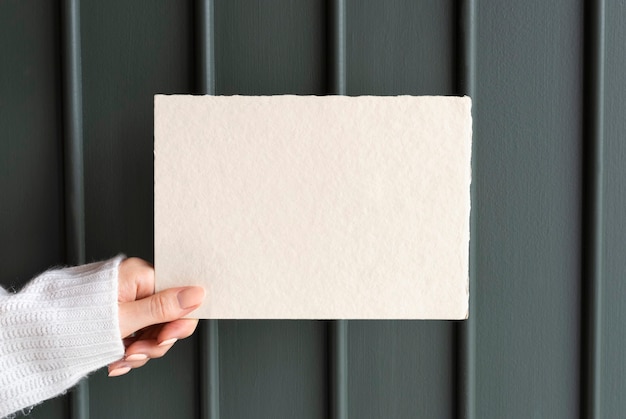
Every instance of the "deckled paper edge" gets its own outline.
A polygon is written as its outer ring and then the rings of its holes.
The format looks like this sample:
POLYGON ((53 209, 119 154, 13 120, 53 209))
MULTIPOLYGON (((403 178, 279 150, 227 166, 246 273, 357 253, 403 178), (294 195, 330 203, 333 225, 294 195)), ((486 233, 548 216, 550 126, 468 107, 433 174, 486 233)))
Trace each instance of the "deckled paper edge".
MULTIPOLYGON (((473 179, 472 165, 473 157, 473 110, 471 97, 467 95, 460 96, 448 95, 391 95, 387 96, 364 95, 360 96, 340 96, 349 98, 372 97, 408 97, 435 98, 440 97, 461 99, 466 107, 468 117, 469 143, 469 169, 468 201, 466 239, 468 248, 467 257, 467 276, 465 282, 465 292, 464 305, 458 313, 445 318, 435 317, 405 318, 367 317, 346 317, 341 320, 465 320, 469 319, 470 278, 471 260, 472 256, 470 250, 472 223, 472 196, 471 192, 473 179)), ((166 94, 154 94, 154 119, 153 123, 154 131, 154 141, 156 141, 157 109, 157 102, 163 98, 180 96, 185 97, 203 97, 212 95, 166 94)), ((275 318, 261 317, 250 317, 254 320, 336 320, 304 317, 275 318)), ((321 97, 317 95, 298 95, 288 94, 286 95, 259 95, 253 97, 273 97, 277 96, 288 97, 321 97)), ((157 273, 156 249, 152 248, 155 254, 155 292, 160 291, 157 273)), ((222 317, 218 318, 205 318, 207 319, 242 320, 246 319, 237 317, 222 317)), ((153 141, 154 173, 156 173, 156 152, 153 141)), ((153 180, 154 199, 156 200, 156 174, 153 180)), ((248 97, 248 95, 217 95, 224 97, 248 97)), ((194 315, 195 311, 189 314, 186 318, 198 319, 194 315)), ((152 223, 156 233, 156 216, 152 223)), ((323 95, 332 97, 337 95, 323 95)))

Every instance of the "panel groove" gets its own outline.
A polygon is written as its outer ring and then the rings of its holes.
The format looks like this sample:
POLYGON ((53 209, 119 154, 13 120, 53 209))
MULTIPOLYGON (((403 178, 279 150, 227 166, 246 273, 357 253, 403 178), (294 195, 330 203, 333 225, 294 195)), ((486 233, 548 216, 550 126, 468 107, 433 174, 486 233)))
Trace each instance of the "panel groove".
POLYGON ((197 80, 199 92, 201 94, 216 95, 215 72, 215 29, 214 0, 198 0, 196 4, 196 48, 197 80))
POLYGON ((334 419, 348 419, 348 321, 344 320, 328 321, 329 359, 330 395, 329 400, 330 404, 329 413, 329 418, 334 419))
POLYGON ((82 103, 82 79, 81 68, 79 0, 63 0, 63 20, 62 25, 63 37, 63 110, 64 150, 65 206, 66 236, 66 255, 68 263, 75 264, 85 263, 85 234, 83 170, 83 138, 82 103))
MULTIPOLYGON (((348 323, 345 319, 328 322, 329 362, 329 418, 334 419, 348 419, 348 323)), ((328 53, 327 64, 327 71, 328 93, 335 95, 346 95, 346 0, 328 0, 327 5, 327 49, 328 53)))
MULTIPOLYGON (((200 369, 199 390, 200 415, 201 419, 219 419, 220 415, 219 400, 219 324, 217 320, 201 320, 199 326, 198 353, 200 369)), ((198 0, 196 4, 196 47, 195 51, 197 72, 196 76, 199 94, 216 95, 215 60, 215 41, 214 0, 198 0)))
MULTIPOLYGON (((469 273, 469 287, 470 291, 469 304, 469 317, 466 321, 457 323, 455 330, 456 338, 456 414, 457 418, 475 419, 475 396, 476 368, 475 363, 476 337, 475 300, 473 296, 476 289, 475 283, 476 273, 476 237, 477 233, 476 222, 476 208, 470 214, 469 273)), ((471 96, 472 100, 472 111, 475 115, 475 101, 476 19, 476 0, 470 0, 457 3, 458 26, 457 52, 458 56, 457 71, 458 90, 459 94, 471 96)), ((476 202, 475 182, 471 184, 471 202, 476 202)), ((476 173, 476 159, 472 158, 472 174, 476 173)), ((476 141, 472 138, 473 155, 475 155, 476 141)))
MULTIPOLYGON (((80 19, 80 0, 63 0, 61 4, 62 10, 63 86, 64 174, 65 223, 66 231, 66 257, 67 263, 76 265, 85 263, 85 230, 84 197, 83 142, 82 86, 80 19)), ((70 392, 70 417, 76 419, 89 419, 89 388, 87 378, 79 382, 77 386, 70 392)))
POLYGON ((585 115, 584 126, 584 158, 582 264, 582 293, 581 326, 582 332, 581 387, 581 418, 594 419, 601 417, 600 388, 601 379, 602 295, 603 186, 604 99, 605 21, 605 0, 590 0, 585 3, 584 90, 585 115))
POLYGON ((200 369, 199 398, 200 404, 200 417, 203 419, 219 419, 220 415, 219 404, 219 324, 217 320, 201 320, 199 327, 198 353, 200 369))
POLYGON ((328 61, 328 93, 334 95, 346 95, 346 5, 345 0, 329 0, 327 3, 327 39, 328 61))

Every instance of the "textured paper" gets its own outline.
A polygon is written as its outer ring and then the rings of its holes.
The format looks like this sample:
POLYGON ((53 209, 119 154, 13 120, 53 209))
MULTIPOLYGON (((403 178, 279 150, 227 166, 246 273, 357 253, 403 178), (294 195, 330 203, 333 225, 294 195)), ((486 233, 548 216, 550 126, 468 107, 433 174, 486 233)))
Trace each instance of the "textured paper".
POLYGON ((257 97, 163 96, 155 96, 155 263, 157 289, 187 285, 203 285, 207 291, 206 301, 190 316, 202 318, 375 319, 462 319, 468 316, 468 257, 470 205, 471 101, 466 97, 327 97, 283 96, 257 97))

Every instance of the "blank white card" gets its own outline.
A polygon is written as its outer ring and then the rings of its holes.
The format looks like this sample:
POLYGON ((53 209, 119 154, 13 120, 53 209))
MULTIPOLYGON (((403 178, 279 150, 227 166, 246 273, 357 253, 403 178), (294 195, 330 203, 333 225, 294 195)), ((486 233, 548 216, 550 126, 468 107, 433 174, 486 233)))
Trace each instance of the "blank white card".
POLYGON ((155 102, 155 264, 157 289, 187 285, 202 285, 208 293, 204 303, 191 317, 230 319, 460 319, 468 317, 468 271, 471 162, 471 99, 461 97, 219 96, 156 95, 155 102))

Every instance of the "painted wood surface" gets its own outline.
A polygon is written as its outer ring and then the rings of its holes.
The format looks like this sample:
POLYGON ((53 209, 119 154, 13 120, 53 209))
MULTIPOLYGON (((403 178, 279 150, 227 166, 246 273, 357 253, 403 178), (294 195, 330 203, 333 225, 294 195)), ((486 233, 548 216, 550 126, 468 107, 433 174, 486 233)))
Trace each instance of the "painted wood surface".
MULTIPOLYGON (((448 1, 327 1, 285 0, 109 1, 80 0, 80 16, 86 261, 101 259, 122 252, 152 260, 153 237, 152 96, 156 93, 270 94, 342 94, 336 71, 344 75, 346 94, 473 94, 474 156, 471 313, 469 322, 352 321, 347 326, 347 377, 346 412, 333 408, 334 348, 326 321, 226 321, 214 323, 218 337, 217 374, 211 378, 204 353, 213 338, 203 333, 177 344, 170 355, 115 381, 100 370, 88 379, 87 417, 318 418, 346 416, 350 418, 434 418, 619 417, 624 410, 626 323, 624 275, 625 198, 624 135, 625 1, 607 2, 604 16, 605 58, 594 58, 598 33, 587 12, 604 4, 598 1, 502 2, 494 0, 448 1), (598 205, 591 154, 593 115, 603 103, 602 198, 598 205), (337 65, 336 6, 345 4, 345 67, 337 65), (591 208, 602 208, 598 244, 586 239, 593 218, 591 208), (606 93, 593 102, 595 72, 601 65, 606 93), (208 401, 216 379, 219 385, 216 411, 208 401), (598 279, 588 270, 592 256, 601 273, 598 279), (207 49, 207 36, 212 36, 214 50, 207 49), (201 18, 211 4, 212 16, 201 18)), ((64 1, 5 0, 0 2, 0 283, 18 287, 35 274, 51 266, 70 262, 66 177, 67 105, 68 91, 64 89, 64 1)), ((71 400, 66 395, 35 408, 29 418, 63 418, 71 414, 71 400)))

